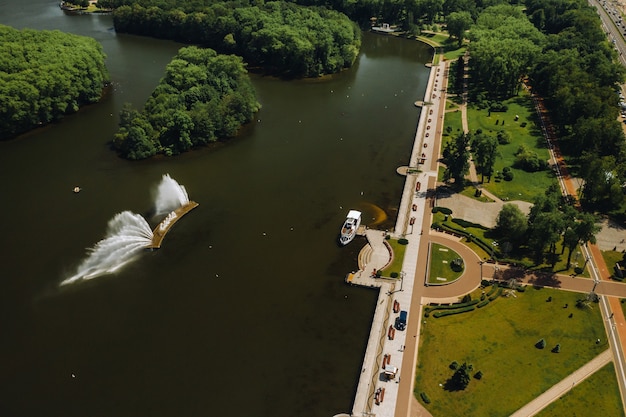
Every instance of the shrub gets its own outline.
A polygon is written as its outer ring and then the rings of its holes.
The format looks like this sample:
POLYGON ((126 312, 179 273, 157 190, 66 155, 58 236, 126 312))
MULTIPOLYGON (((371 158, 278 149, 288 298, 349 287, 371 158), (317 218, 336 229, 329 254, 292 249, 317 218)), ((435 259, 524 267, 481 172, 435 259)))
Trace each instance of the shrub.
POLYGON ((539 349, 544 349, 546 345, 546 343, 544 339, 542 337, 535 345, 535 347, 539 349))
POLYGON ((461 308, 474 305, 479 303, 479 300, 475 299, 477 300, 471 300, 465 303, 457 303, 449 304, 435 305, 426 308, 427 311, 444 310, 448 310, 461 308))
POLYGON ((504 130, 500 130, 497 134, 497 140, 499 144, 504 145, 511 143, 511 138, 510 134, 506 131, 504 130))
POLYGON ((454 362, 453 360, 449 366, 449 368, 453 370, 457 370, 459 366, 458 362, 455 359, 454 362))
POLYGON ((462 270, 464 266, 462 258, 456 258, 450 262, 450 266, 453 271, 458 272, 462 270))
POLYGON ((515 165, 524 170, 528 172, 535 172, 546 169, 547 165, 546 161, 541 160, 536 152, 529 149, 524 145, 521 145, 515 154, 516 158, 515 165))
POLYGON ((498 288, 498 283, 494 283, 492 287, 487 294, 487 296, 489 296, 493 295, 498 288))
POLYGON ((512 181, 514 176, 513 172, 511 171, 510 167, 506 167, 503 169, 502 176, 505 181, 512 181))
POLYGON ((559 353, 561 348, 560 345, 561 344, 556 344, 554 348, 552 350, 553 353, 559 353))
POLYGON ((452 214, 452 210, 446 207, 443 207, 437 206, 432 209, 432 213, 436 213, 439 212, 450 215, 452 214))
POLYGON ((482 379, 483 374, 481 373, 483 372, 479 371, 474 374, 474 378, 478 380, 482 379))
POLYGON ((406 245, 410 242, 405 238, 401 238, 399 239, 398 240, 398 244, 402 245, 406 245))
POLYGON ((477 305, 477 308, 481 308, 487 305, 488 303, 489 305, 490 300, 488 299, 486 299, 482 301, 477 305))
POLYGON ((433 317, 438 318, 450 315, 458 314, 475 310, 475 306, 472 306, 474 305, 462 308, 453 310, 444 310, 433 313, 433 317))
POLYGON ((424 403, 429 404, 431 401, 425 392, 421 392, 420 395, 420 396, 424 402, 424 403))
POLYGON ((494 112, 504 112, 508 111, 508 106, 502 102, 498 101, 494 102, 492 102, 489 108, 489 111, 494 112))
POLYGON ((390 275, 391 278, 397 278, 399 274, 396 272, 391 272, 390 275))
POLYGON ((457 224, 462 227, 467 228, 472 227, 476 228, 485 229, 485 227, 481 225, 476 223, 470 222, 466 220, 458 218, 455 218, 451 221, 456 224, 457 224))
POLYGON ((469 294, 465 294, 467 295, 464 295, 461 302, 463 303, 467 303, 467 302, 471 301, 471 295, 469 294))
POLYGON ((496 293, 492 295, 489 297, 488 298, 489 301, 492 301, 496 299, 502 294, 503 288, 498 288, 496 293))
POLYGON ((483 279, 481 281, 481 287, 486 287, 490 285, 492 283, 489 280, 483 279))
POLYGON ((583 272, 583 268, 581 267, 575 267, 574 270, 574 272, 578 275, 582 273, 583 272))

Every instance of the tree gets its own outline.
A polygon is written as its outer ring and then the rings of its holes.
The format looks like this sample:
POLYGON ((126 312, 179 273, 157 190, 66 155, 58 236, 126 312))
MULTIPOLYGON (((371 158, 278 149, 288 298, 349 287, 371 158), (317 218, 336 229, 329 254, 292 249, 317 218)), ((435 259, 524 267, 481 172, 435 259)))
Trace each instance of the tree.
POLYGON ((521 211, 517 205, 510 203, 503 204, 503 206, 496 219, 496 223, 495 230, 498 235, 514 243, 519 244, 525 236, 528 226, 527 220, 525 214, 521 211))
POLYGON ((96 102, 100 99, 104 87, 109 78, 104 62, 105 57, 101 45, 91 38, 55 31, 17 30, 0 24, 0 106, 0 140, 8 139, 35 127, 59 120, 66 114, 75 112, 83 105, 96 102))
POLYGON ((470 135, 463 133, 461 133, 453 140, 447 143, 443 151, 443 161, 446 166, 444 173, 444 182, 454 178, 455 186, 462 187, 464 182, 464 177, 469 171, 469 151, 470 135))
POLYGON ((483 182, 486 174, 489 183, 493 173, 493 169, 498 155, 499 155, 497 148, 498 142, 497 138, 483 133, 478 133, 474 135, 472 142, 472 148, 474 155, 474 159, 481 174, 481 182, 483 182))
POLYGON ((113 141, 114 146, 122 156, 131 159, 143 159, 161 152, 169 156, 184 152, 195 146, 203 145, 221 138, 227 138, 235 135, 242 124, 249 122, 260 106, 256 100, 256 96, 242 59, 233 55, 219 55, 213 50, 194 47, 181 48, 166 68, 166 74, 147 101, 142 113, 134 110, 128 105, 123 108, 120 118, 120 128, 113 141))
POLYGON ((456 11, 449 14, 446 19, 446 23, 448 32, 458 40, 459 46, 462 45, 466 30, 469 30, 473 22, 471 15, 468 11, 456 11))

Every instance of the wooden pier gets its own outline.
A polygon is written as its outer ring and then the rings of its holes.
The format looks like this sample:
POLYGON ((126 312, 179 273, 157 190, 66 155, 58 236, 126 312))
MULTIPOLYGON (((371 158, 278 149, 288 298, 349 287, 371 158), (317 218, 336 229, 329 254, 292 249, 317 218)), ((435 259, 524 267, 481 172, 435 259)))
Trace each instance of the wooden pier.
POLYGON ((190 211, 198 206, 199 204, 193 201, 191 201, 186 204, 178 208, 167 215, 155 228, 153 232, 153 236, 151 244, 146 247, 149 249, 156 249, 160 248, 162 242, 165 236, 169 231, 174 224, 182 217, 190 211))

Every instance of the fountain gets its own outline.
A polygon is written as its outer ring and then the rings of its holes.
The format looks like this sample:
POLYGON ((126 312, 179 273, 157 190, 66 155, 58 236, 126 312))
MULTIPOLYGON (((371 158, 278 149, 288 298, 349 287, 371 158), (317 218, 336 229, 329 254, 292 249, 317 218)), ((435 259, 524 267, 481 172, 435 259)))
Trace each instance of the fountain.
POLYGON ((106 237, 89 250, 89 256, 80 264, 75 275, 64 280, 60 285, 66 285, 81 280, 88 280, 106 274, 114 272, 133 259, 148 245, 152 243, 153 234, 147 221, 140 215, 127 210, 116 215, 109 222, 106 237))
POLYGON ((173 179, 171 178, 169 174, 164 174, 161 182, 158 187, 155 205, 155 215, 160 215, 171 212, 173 210, 189 203, 189 198, 185 187, 181 185, 173 179))
POLYGON ((199 204, 189 200, 186 190, 166 173, 158 187, 155 203, 157 214, 170 213, 152 231, 149 224, 141 215, 126 211, 117 214, 109 221, 106 237, 89 250, 89 256, 78 266, 76 274, 62 281, 60 285, 66 285, 82 280, 86 280, 114 272, 132 260, 146 249, 154 249, 159 248, 165 235, 177 220, 194 208, 199 204))

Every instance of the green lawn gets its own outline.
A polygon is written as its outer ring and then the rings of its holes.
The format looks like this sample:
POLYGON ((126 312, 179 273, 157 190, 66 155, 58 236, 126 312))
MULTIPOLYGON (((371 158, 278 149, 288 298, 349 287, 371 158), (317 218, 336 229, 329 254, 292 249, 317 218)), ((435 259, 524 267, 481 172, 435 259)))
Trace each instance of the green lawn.
POLYGON ((585 416, 624 416, 623 408, 620 399, 619 387, 618 387, 613 363, 609 363, 551 404, 535 416, 540 417, 585 416))
POLYGON ((471 131, 481 130, 486 133, 496 135, 499 130, 506 130, 511 136, 511 143, 498 146, 499 155, 494 168, 495 172, 501 172, 504 167, 511 167, 514 175, 513 181, 496 180, 493 176, 491 182, 483 184, 484 187, 504 200, 517 200, 532 201, 536 195, 544 193, 548 186, 556 181, 551 171, 544 171, 531 173, 513 167, 516 152, 520 145, 524 144, 527 148, 536 152, 542 160, 549 160, 549 153, 542 135, 534 123, 534 111, 530 97, 526 92, 504 102, 508 105, 508 111, 504 113, 496 112, 489 113, 487 109, 480 110, 473 106, 468 107, 468 124, 471 131), (520 118, 515 121, 516 115, 520 118))
MULTIPOLYGON (((444 124, 443 137, 455 137, 463 132, 462 124, 461 111, 451 111, 445 113, 444 124), (452 130, 450 134, 447 133, 449 126, 452 130)), ((459 107, 449 100, 447 101, 452 108, 459 107)))
POLYGON ((390 239, 386 241, 391 246, 393 255, 392 261, 390 265, 382 270, 382 276, 389 277, 392 272, 400 274, 402 267, 406 245, 399 244, 397 239, 390 239))
POLYGON ((609 250, 610 251, 602 251, 602 255, 609 271, 610 271, 611 275, 614 275, 614 266, 616 262, 621 262, 625 255, 622 252, 609 250))
POLYGON ((483 308, 467 313, 439 318, 430 317, 424 320, 420 337, 419 361, 416 374, 415 395, 421 401, 420 392, 425 392, 432 402, 425 407, 436 417, 457 416, 507 416, 531 400, 600 353, 608 347, 598 306, 594 304, 589 310, 575 307, 579 294, 555 290, 527 288, 525 292, 517 292, 517 297, 503 297, 483 308), (467 388, 461 391, 446 391, 443 387, 454 372, 448 367, 452 361, 472 363, 474 372, 480 371, 484 374, 481 380, 472 379, 467 388), (534 344, 543 337, 548 345, 543 349, 537 349, 534 344), (561 353, 552 353, 551 349, 559 342, 561 346, 561 353), (602 343, 595 344, 598 337, 602 343), (548 297, 552 297, 552 302, 547 302, 548 297))
POLYGON ((430 253, 429 276, 428 281, 431 284, 442 284, 452 282, 459 278, 463 274, 464 269, 457 272, 452 269, 450 263, 455 259, 460 257, 457 252, 445 246, 434 243, 431 244, 430 253))

